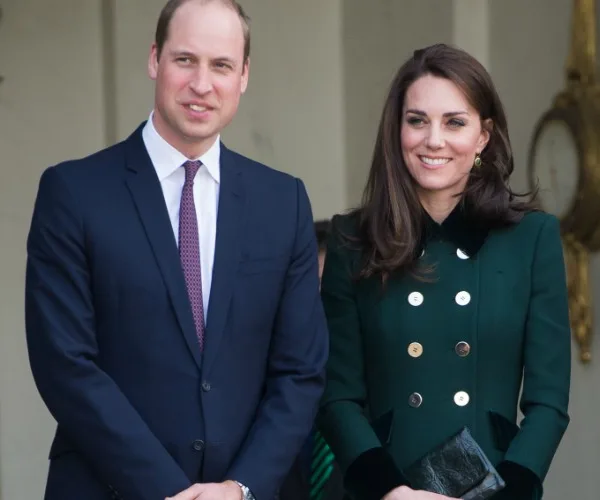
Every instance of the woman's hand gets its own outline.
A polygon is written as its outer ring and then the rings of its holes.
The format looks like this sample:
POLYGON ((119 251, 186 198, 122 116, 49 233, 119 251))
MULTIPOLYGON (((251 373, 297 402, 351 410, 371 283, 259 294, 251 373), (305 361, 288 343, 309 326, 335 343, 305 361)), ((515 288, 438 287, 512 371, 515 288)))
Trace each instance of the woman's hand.
POLYGON ((389 492, 382 500, 457 500, 446 496, 421 490, 414 490, 406 486, 400 486, 389 492))

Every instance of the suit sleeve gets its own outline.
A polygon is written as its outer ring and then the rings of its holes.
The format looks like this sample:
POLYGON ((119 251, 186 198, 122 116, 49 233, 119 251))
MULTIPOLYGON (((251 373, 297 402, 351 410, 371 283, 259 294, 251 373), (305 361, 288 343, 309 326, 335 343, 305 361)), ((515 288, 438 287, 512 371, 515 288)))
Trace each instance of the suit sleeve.
POLYGON ((333 229, 328 243, 321 292, 330 334, 330 354, 327 366, 327 383, 316 424, 331 448, 344 473, 345 486, 354 498, 361 500, 379 500, 398 485, 409 484, 394 463, 392 458, 383 448, 365 413, 367 391, 365 380, 363 346, 358 308, 356 300, 354 279, 356 255, 342 239, 341 234, 351 234, 353 229, 340 226, 340 217, 335 217, 332 225, 333 229))
POLYGON ((241 450, 226 476, 247 486, 258 500, 273 498, 279 485, 291 467, 313 425, 318 403, 323 391, 325 366, 328 352, 328 340, 326 323, 319 294, 318 261, 316 240, 310 204, 302 181, 296 180, 295 192, 297 218, 295 243, 275 321, 269 355, 266 388, 257 416, 241 450))
POLYGON ((524 369, 523 392, 521 398, 521 410, 524 416, 521 428, 513 440, 505 456, 505 462, 499 465, 498 470, 507 481, 507 488, 499 498, 508 498, 517 500, 541 497, 542 484, 558 446, 569 422, 568 409, 570 380, 571 342, 565 269, 558 220, 554 217, 548 217, 539 234, 532 266, 532 293, 529 307, 524 348, 524 369))
POLYGON ((51 413, 75 450, 89 463, 98 477, 128 499, 141 500, 170 496, 188 487, 192 483, 154 435, 111 378, 98 366, 99 344, 95 329, 97 319, 95 315, 84 223, 80 209, 57 168, 51 168, 42 174, 27 244, 26 297, 26 331, 30 363, 38 390, 51 413))

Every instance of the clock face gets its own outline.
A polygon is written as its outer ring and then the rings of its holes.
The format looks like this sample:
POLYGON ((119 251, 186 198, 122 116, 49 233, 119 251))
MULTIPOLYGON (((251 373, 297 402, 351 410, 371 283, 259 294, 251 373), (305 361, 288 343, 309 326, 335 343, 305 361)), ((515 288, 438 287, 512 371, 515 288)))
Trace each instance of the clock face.
POLYGON ((553 118, 542 125, 533 148, 532 162, 531 166, 534 176, 539 181, 539 199, 544 210, 560 218, 564 218, 568 214, 574 203, 578 188, 580 171, 579 158, 577 144, 569 125, 564 121, 553 118))

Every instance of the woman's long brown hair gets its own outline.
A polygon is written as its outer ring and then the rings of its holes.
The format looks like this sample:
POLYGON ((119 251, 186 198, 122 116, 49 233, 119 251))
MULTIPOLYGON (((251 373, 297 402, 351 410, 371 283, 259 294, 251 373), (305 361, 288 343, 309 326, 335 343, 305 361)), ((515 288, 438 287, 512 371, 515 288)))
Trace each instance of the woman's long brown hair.
POLYGON ((443 44, 437 44, 418 51, 399 69, 392 83, 381 117, 370 170, 361 205, 355 211, 358 218, 358 241, 353 238, 360 248, 363 257, 359 277, 381 275, 384 281, 389 275, 398 271, 414 272, 416 268, 416 253, 423 229, 423 209, 417 195, 414 181, 405 164, 400 144, 402 114, 406 91, 413 82, 426 74, 448 79, 458 86, 479 114, 482 122, 489 122, 490 139, 481 154, 482 166, 472 171, 461 200, 470 207, 470 215, 490 229, 518 223, 525 212, 533 209, 531 201, 518 199, 532 194, 518 195, 510 189, 508 182, 514 166, 505 113, 490 76, 483 66, 474 58, 462 50, 443 44))

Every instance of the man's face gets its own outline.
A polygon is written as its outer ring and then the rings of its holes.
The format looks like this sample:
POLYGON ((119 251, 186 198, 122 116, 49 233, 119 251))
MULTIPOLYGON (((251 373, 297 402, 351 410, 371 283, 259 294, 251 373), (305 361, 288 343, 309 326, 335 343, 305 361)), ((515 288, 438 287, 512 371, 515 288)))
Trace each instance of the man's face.
POLYGON ((149 76, 156 82, 154 124, 161 136, 174 147, 190 158, 199 156, 210 148, 219 134, 231 121, 237 110, 241 96, 247 88, 249 64, 244 62, 244 40, 242 24, 236 12, 216 1, 201 5, 197 0, 190 0, 182 5, 175 13, 169 25, 168 35, 159 58, 156 45, 152 46, 149 61, 149 76))

